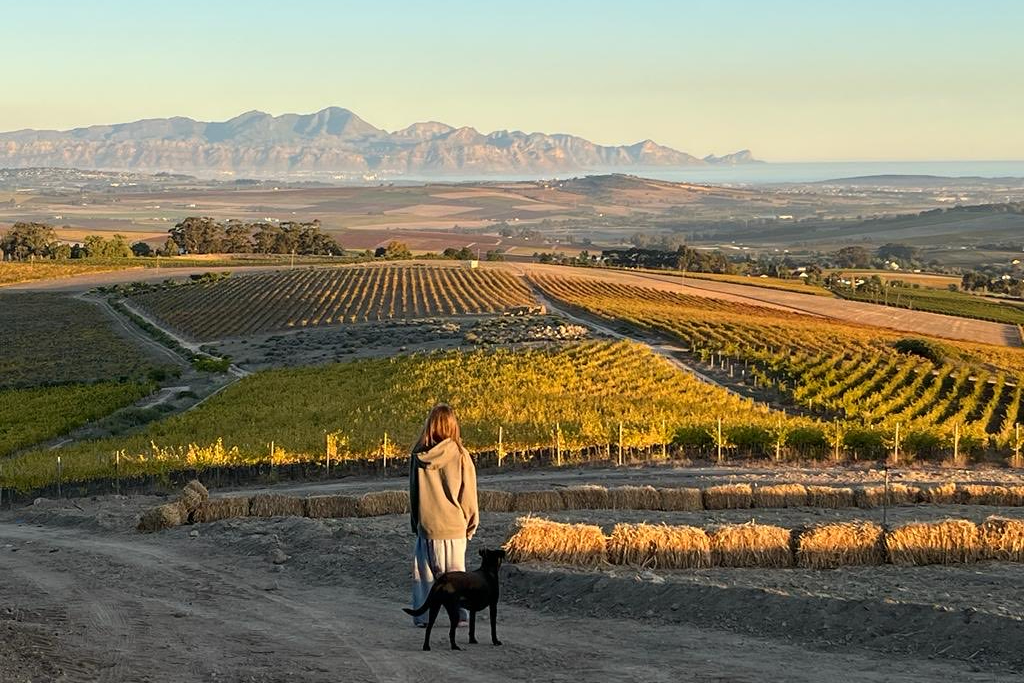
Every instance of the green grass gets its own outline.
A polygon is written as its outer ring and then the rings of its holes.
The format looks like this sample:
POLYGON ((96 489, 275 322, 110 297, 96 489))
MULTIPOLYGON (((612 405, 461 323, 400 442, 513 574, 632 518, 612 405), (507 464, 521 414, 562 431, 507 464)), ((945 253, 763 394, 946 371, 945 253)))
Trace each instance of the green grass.
POLYGON ((154 363, 134 345, 114 332, 113 324, 96 305, 61 294, 39 293, 7 293, 0 296, 0 389, 86 382, 138 379, 146 377, 154 368, 154 363))
POLYGON ((1020 325, 1024 323, 1024 306, 991 301, 972 294, 927 288, 893 287, 886 287, 883 293, 854 292, 846 288, 837 288, 834 293, 846 299, 876 303, 894 307, 931 312, 1008 324, 1020 325))
POLYGON ((152 390, 152 386, 136 383, 105 382, 94 384, 7 390, 0 390, 0 457, 16 451, 64 434, 88 422, 105 416, 142 398, 152 390))

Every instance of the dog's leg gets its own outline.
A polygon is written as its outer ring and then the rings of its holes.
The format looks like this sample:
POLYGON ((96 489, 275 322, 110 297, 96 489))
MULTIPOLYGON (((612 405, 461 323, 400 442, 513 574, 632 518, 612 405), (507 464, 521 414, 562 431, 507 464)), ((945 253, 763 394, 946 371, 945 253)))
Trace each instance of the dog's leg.
POLYGON ((498 639, 496 633, 497 602, 492 602, 489 606, 489 616, 491 631, 493 645, 498 646, 502 644, 498 639))
POLYGON ((475 630, 476 610, 470 610, 469 623, 469 644, 477 644, 478 642, 475 636, 475 630))
POLYGON ((457 600, 445 603, 445 607, 450 621, 450 630, 449 635, 451 647, 452 650, 460 650, 455 640, 456 631, 459 620, 459 609, 457 600))
POLYGON ((430 651, 430 638, 431 632, 439 612, 441 605, 435 602, 430 605, 429 612, 429 618, 425 634, 423 648, 424 651, 430 651))

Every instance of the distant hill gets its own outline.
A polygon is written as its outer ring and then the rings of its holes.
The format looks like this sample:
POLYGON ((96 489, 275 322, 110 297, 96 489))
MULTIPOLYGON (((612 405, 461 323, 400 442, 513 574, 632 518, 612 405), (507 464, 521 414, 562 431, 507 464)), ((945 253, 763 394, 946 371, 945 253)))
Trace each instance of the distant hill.
POLYGON ((501 130, 486 134, 469 127, 456 128, 440 122, 416 123, 394 133, 375 127, 347 109, 331 107, 315 113, 274 115, 252 110, 223 122, 204 122, 182 117, 93 126, 62 131, 32 129, 0 133, 0 167, 59 167, 156 172, 167 171, 203 174, 226 173, 262 176, 302 173, 308 174, 451 175, 540 174, 585 171, 639 171, 645 169, 757 162, 748 150, 719 157, 713 155, 701 159, 647 140, 626 146, 602 146, 577 136, 501 130))

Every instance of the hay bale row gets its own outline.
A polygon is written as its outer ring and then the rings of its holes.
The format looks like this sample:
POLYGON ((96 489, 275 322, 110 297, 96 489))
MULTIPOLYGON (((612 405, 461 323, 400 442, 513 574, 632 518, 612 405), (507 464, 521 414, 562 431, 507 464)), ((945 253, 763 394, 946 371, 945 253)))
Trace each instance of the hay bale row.
POLYGON ((1009 519, 996 517, 990 517, 978 527, 983 557, 987 559, 1016 562, 1024 562, 1024 520, 1009 519))
POLYGON ((710 541, 705 531, 697 527, 642 524, 617 524, 607 542, 608 559, 613 563, 665 569, 684 569, 711 567, 710 541))
POLYGON ((251 499, 249 515, 255 517, 300 516, 304 516, 304 503, 302 498, 277 494, 256 494, 251 499))
POLYGON ((887 492, 884 485, 868 486, 855 490, 855 503, 857 507, 867 509, 886 506, 913 505, 922 502, 922 490, 918 487, 896 483, 890 485, 887 492))
POLYGON ((759 486, 754 488, 752 498, 753 506, 759 508, 780 508, 803 507, 808 505, 808 490, 803 484, 778 484, 773 485, 759 486))
POLYGON ((717 485, 703 490, 703 507, 709 510, 732 509, 743 509, 753 507, 753 492, 751 484, 739 484, 717 485))
POLYGON ((836 509, 855 507, 855 495, 852 488, 815 485, 806 486, 808 506, 812 507, 836 509))
POLYGON ((503 546, 511 562, 544 561, 583 566, 596 566, 606 561, 606 539, 600 527, 583 524, 562 524, 534 517, 524 517, 517 520, 517 529, 503 546))
POLYGON ((824 569, 855 565, 878 565, 884 563, 886 558, 885 552, 884 531, 880 525, 868 522, 844 522, 816 525, 799 533, 797 539, 796 562, 799 567, 813 569, 824 569))
POLYGON ((658 489, 661 501, 661 510, 668 511, 698 511, 704 509, 702 492, 699 488, 687 487, 679 488, 664 488, 658 489))
POLYGON ((924 502, 939 505, 957 504, 960 501, 958 487, 956 483, 950 482, 927 487, 922 490, 922 498, 924 502))
POLYGON ((660 510, 662 506, 660 494, 653 486, 621 486, 609 490, 610 501, 613 509, 634 510, 660 510))
POLYGON ((308 497, 304 501, 304 516, 311 518, 346 518, 359 516, 359 507, 360 499, 354 496, 342 495, 324 495, 308 497))
POLYGON ((141 532, 155 532, 179 526, 185 523, 188 518, 188 512, 184 504, 180 501, 161 505, 145 511, 141 516, 136 529, 141 532))
POLYGON ((564 507, 569 510, 580 510, 607 509, 611 508, 611 497, 607 488, 597 485, 569 486, 561 491, 564 507))
POLYGON ((712 561, 715 566, 728 567, 755 567, 784 568, 793 566, 793 554, 791 546, 791 530, 780 527, 751 522, 746 524, 726 525, 713 530, 710 534, 712 561))
POLYGON ((981 539, 978 527, 973 522, 965 520, 946 520, 941 522, 905 524, 886 533, 885 542, 890 563, 901 565, 951 564, 975 561, 981 555, 981 539))
POLYGON ((186 484, 182 492, 181 501, 185 507, 190 516, 197 510, 202 503, 209 499, 209 493, 205 486, 197 480, 192 480, 186 484))
POLYGON ((192 515, 192 522, 207 523, 230 518, 245 517, 250 514, 251 498, 247 496, 229 496, 225 497, 210 498, 202 503, 192 515))
POLYGON ((513 510, 514 500, 514 494, 510 492, 497 490, 478 490, 478 502, 480 510, 486 512, 509 512, 513 510))
POLYGON ((969 484, 957 487, 957 501, 966 504, 998 506, 1024 506, 1024 486, 974 485, 969 484))
POLYGON ((358 514, 362 517, 377 516, 393 514, 401 514, 408 513, 410 509, 410 497, 408 491, 402 490, 390 490, 365 493, 359 500, 358 514))
POLYGON ((513 506, 513 511, 520 512, 560 511, 566 508, 563 497, 558 490, 530 490, 528 491, 518 491, 514 493, 513 506))

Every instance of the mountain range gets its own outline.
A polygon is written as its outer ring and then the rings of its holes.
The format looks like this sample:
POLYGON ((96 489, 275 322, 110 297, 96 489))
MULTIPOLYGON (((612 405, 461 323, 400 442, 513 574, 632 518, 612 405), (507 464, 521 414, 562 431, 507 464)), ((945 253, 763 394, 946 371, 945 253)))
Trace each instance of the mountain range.
POLYGON ((483 175, 509 175, 587 171, 637 171, 642 169, 759 163, 749 151, 701 158, 647 140, 626 146, 602 146, 577 136, 501 130, 486 134, 469 127, 457 128, 440 122, 421 122, 393 132, 377 128, 345 108, 330 107, 314 113, 273 115, 258 111, 247 112, 223 122, 203 122, 184 117, 150 119, 127 123, 84 127, 63 131, 31 129, 0 133, 0 167, 64 167, 88 169, 185 172, 205 175, 226 173, 257 176, 300 174, 375 174, 380 176, 483 175))

